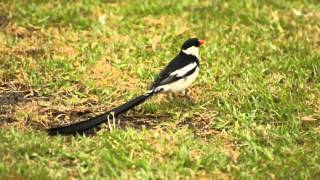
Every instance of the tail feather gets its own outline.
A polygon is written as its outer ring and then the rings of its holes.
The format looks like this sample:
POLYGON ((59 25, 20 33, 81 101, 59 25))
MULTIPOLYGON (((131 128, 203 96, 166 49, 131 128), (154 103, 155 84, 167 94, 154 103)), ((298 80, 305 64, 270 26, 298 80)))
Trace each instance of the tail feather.
POLYGON ((136 106, 142 103, 157 92, 151 90, 146 93, 133 99, 126 103, 120 106, 115 108, 112 110, 85 121, 83 121, 73 124, 67 126, 52 128, 48 129, 47 132, 50 135, 55 135, 59 134, 64 135, 80 133, 82 133, 99 125, 111 118, 116 117, 121 114, 126 112, 136 106))

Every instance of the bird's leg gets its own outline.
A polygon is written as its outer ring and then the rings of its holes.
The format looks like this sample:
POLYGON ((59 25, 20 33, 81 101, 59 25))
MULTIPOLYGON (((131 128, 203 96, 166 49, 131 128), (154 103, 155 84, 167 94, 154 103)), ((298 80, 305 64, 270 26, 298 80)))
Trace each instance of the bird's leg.
POLYGON ((174 93, 170 93, 170 95, 169 95, 171 100, 176 98, 176 94, 174 93))
POLYGON ((173 95, 170 97, 174 98, 178 98, 177 97, 181 100, 186 102, 187 101, 192 103, 193 105, 193 101, 187 90, 185 90, 183 91, 174 93, 170 93, 173 95))
POLYGON ((189 95, 189 91, 188 90, 184 90, 181 92, 181 96, 189 100, 192 100, 191 96, 189 95))
POLYGON ((182 96, 186 96, 187 95, 187 91, 185 90, 184 89, 181 93, 182 96))

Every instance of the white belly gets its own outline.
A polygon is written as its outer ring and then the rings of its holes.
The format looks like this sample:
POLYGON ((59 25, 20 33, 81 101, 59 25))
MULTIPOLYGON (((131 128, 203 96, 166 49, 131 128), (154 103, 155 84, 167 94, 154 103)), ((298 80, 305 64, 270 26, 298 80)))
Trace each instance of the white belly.
POLYGON ((156 89, 160 88, 163 89, 163 92, 171 92, 175 93, 184 91, 187 87, 191 85, 192 83, 196 78, 199 72, 199 68, 197 68, 192 74, 173 83, 166 85, 160 86, 156 89))

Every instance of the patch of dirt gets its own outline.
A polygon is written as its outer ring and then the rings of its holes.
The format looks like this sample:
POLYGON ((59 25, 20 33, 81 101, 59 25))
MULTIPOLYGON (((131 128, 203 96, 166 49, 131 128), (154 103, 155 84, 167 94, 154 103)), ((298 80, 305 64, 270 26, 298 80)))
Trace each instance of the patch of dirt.
POLYGON ((16 121, 15 119, 10 116, 10 113, 14 111, 13 110, 12 106, 2 106, 1 104, 0 109, 0 127, 7 124, 10 124, 16 121))
POLYGON ((80 107, 72 109, 63 109, 55 107, 46 107, 40 106, 41 109, 40 114, 46 114, 47 118, 47 121, 45 126, 46 128, 50 127, 54 127, 68 124, 73 123, 80 121, 86 120, 90 118, 95 116, 93 112, 94 108, 92 109, 88 107, 80 107))
POLYGON ((126 115, 120 116, 119 121, 119 127, 125 129, 123 128, 132 127, 138 129, 144 128, 151 129, 156 129, 159 125, 162 122, 166 121, 166 120, 171 117, 168 115, 160 115, 150 114, 138 115, 134 115, 134 113, 131 113, 126 115))
POLYGON ((1 93, 0 91, 0 105, 13 105, 23 101, 28 101, 28 98, 23 98, 25 97, 32 93, 33 92, 27 91, 19 91, 15 92, 9 92, 1 93))
POLYGON ((1 12, 0 10, 0 26, 1 28, 6 27, 9 23, 11 18, 10 18, 9 14, 4 11, 2 11, 4 10, 0 8, 1 12))
POLYGON ((23 84, 16 82, 1 82, 0 85, 0 126, 6 124, 10 124, 16 121, 12 116, 12 114, 15 110, 16 105, 20 104, 18 103, 26 102, 30 101, 35 94, 33 91, 23 84))
MULTIPOLYGON (((107 107, 98 103, 95 99, 89 98, 81 103, 73 106, 68 105, 64 105, 60 98, 54 97, 39 97, 34 89, 28 86, 17 82, 12 81, 10 82, 2 82, 0 85, 0 126, 14 126, 18 128, 30 128, 38 130, 42 130, 51 127, 55 127, 86 120, 108 111, 114 107, 107 107)), ((152 114, 145 112, 143 114, 134 110, 122 115, 121 115, 113 122, 108 122, 95 129, 96 130, 103 128, 110 130, 114 128, 119 128, 124 129, 131 128, 142 129, 140 128, 155 129, 162 129, 167 127, 161 127, 161 124, 171 118, 169 114, 162 115, 156 114, 152 114)), ((185 118, 172 127, 173 129, 184 127, 191 128, 197 136, 204 137, 215 135, 219 132, 212 127, 216 113, 195 113, 185 118)), ((91 130, 85 133, 88 134, 95 134, 95 130, 91 130)))

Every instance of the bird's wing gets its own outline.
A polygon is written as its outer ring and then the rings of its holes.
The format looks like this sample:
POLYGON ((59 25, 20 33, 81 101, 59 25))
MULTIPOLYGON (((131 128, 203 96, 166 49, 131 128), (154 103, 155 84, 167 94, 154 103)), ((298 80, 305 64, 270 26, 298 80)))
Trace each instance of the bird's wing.
POLYGON ((160 73, 154 82, 152 86, 152 88, 154 88, 163 85, 168 84, 183 78, 193 73, 196 69, 198 65, 198 60, 197 62, 196 57, 190 56, 185 56, 181 57, 177 56, 176 58, 172 60, 166 68, 160 72, 160 73))
POLYGON ((197 64, 195 63, 191 63, 193 64, 190 64, 186 66, 185 67, 172 72, 157 85, 159 86, 172 83, 173 82, 181 79, 186 77, 190 75, 196 70, 197 66, 197 64))

